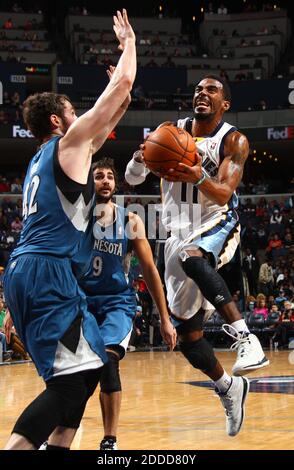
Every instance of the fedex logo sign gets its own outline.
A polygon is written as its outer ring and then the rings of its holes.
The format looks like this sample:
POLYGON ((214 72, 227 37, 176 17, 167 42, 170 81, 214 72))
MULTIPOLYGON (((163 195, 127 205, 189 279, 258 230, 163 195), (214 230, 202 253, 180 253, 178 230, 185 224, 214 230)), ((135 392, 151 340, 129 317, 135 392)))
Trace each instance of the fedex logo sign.
POLYGON ((28 130, 24 129, 17 125, 13 125, 13 138, 33 138, 33 134, 28 130))
POLYGON ((268 128, 267 131, 267 140, 289 140, 294 139, 294 126, 288 126, 281 129, 273 128, 268 128))

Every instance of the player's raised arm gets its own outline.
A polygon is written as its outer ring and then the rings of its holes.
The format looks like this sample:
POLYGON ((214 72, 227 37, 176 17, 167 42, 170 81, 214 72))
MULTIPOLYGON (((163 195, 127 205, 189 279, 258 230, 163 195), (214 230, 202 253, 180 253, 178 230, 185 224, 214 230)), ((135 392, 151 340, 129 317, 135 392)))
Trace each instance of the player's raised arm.
POLYGON ((136 58, 135 35, 128 19, 126 9, 122 14, 118 11, 116 16, 114 16, 114 30, 119 42, 119 49, 123 51, 116 68, 113 73, 107 86, 92 108, 73 122, 66 134, 60 141, 59 146, 59 159, 62 169, 69 177, 78 182, 85 183, 87 179, 91 158, 93 151, 93 141, 95 138, 95 150, 99 149, 105 141, 111 129, 113 117, 126 100, 132 88, 136 73, 136 58), (84 171, 80 170, 84 165, 84 171))
MULTIPOLYGON (((109 133, 113 132, 112 131, 125 113, 131 101, 131 94, 129 93, 125 100, 118 109, 117 111, 112 117, 109 123, 109 133)), ((97 152, 101 145, 100 144, 100 138, 99 136, 93 140, 92 151, 93 149, 93 154, 97 152)), ((107 69, 107 74, 109 78, 110 81, 115 71, 115 66, 110 65, 108 71, 107 69)))

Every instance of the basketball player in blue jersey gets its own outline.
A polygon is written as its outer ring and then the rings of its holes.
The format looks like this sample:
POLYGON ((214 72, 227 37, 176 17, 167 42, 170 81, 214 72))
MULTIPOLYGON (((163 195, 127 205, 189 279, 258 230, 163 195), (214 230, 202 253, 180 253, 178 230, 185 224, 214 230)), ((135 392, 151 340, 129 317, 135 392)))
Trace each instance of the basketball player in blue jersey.
MULTIPOLYGON (((197 150, 197 163, 192 167, 181 164, 174 170, 169 170, 162 180, 162 222, 171 235, 165 242, 165 279, 169 306, 172 313, 180 340, 181 351, 194 367, 200 369, 214 381, 227 416, 227 433, 232 436, 238 433, 242 424, 244 413, 244 403, 249 390, 249 381, 241 376, 253 370, 266 366, 269 362, 266 358, 257 337, 249 332, 246 324, 236 306, 224 281, 216 270, 232 259, 239 242, 240 225, 236 211, 237 203, 236 189, 241 181, 244 165, 248 155, 249 147, 246 137, 229 124, 223 121, 223 115, 230 107, 231 96, 228 84, 220 78, 213 76, 207 76, 196 85, 193 101, 194 118, 179 119, 176 123, 163 123, 162 125, 176 125, 187 130, 195 139, 197 150), (203 322, 214 309, 218 310, 229 324, 225 326, 226 332, 235 338, 234 348, 238 350, 237 360, 233 367, 233 377, 230 377, 217 360, 210 345, 203 337, 203 322), (189 218, 186 226, 186 238, 182 239, 178 236, 181 222, 181 203, 188 204, 191 208, 195 202, 201 205, 201 220, 195 221, 189 218)), ((144 165, 144 145, 136 152, 126 168, 126 178, 129 184, 141 184, 149 171, 144 165)))
MULTIPOLYGON (((145 230, 142 220, 136 214, 128 213, 124 208, 113 203, 112 198, 117 186, 117 177, 112 159, 104 158, 95 163, 93 168, 96 194, 96 208, 93 222, 86 233, 79 252, 73 259, 74 271, 80 286, 86 294, 89 310, 95 317, 99 326, 109 360, 102 370, 100 381, 100 400, 104 429, 104 437, 100 444, 100 450, 117 450, 116 436, 122 395, 119 368, 119 361, 125 356, 133 325, 133 321, 137 307, 135 293, 128 276, 131 251, 134 250, 139 260, 149 290, 157 306, 161 320, 161 331, 163 338, 172 351, 176 344, 176 331, 171 323, 159 274, 153 260, 152 251, 145 235, 145 230)), ((58 427, 49 438, 49 446, 69 448, 76 432, 77 425, 74 421, 68 428, 58 427)), ((84 410, 80 412, 81 419, 84 410)))
POLYGON ((60 423, 66 425, 68 419, 73 420, 76 413, 96 388, 101 368, 108 359, 96 320, 87 309, 86 297, 78 285, 72 271, 71 260, 77 251, 83 235, 87 228, 94 201, 94 191, 91 167, 91 157, 102 145, 125 111, 130 101, 129 94, 136 75, 136 59, 135 36, 125 10, 114 17, 114 29, 122 54, 109 83, 93 107, 78 119, 70 100, 65 96, 52 93, 42 93, 31 96, 24 102, 24 119, 29 129, 40 142, 39 150, 30 162, 24 184, 23 209, 23 228, 19 243, 12 255, 5 274, 4 284, 5 296, 15 327, 46 385, 46 389, 27 407, 18 419, 6 447, 7 450, 26 449, 37 449, 60 423))

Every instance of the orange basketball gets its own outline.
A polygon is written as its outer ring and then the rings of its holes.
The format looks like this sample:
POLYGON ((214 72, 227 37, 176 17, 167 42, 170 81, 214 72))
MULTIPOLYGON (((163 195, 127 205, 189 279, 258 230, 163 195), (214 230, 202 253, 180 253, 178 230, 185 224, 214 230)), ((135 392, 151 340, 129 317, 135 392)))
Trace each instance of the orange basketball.
POLYGON ((197 151, 195 142, 193 138, 186 130, 170 125, 160 128, 149 134, 149 135, 144 143, 145 147, 143 154, 146 165, 150 170, 165 175, 169 169, 175 169, 180 162, 189 166, 193 166, 196 162, 195 156, 197 151))

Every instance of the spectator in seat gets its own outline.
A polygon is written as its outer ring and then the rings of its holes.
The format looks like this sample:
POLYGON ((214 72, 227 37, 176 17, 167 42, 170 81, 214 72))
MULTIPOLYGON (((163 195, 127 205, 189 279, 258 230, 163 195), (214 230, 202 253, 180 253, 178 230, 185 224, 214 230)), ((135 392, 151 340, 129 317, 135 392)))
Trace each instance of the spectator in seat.
POLYGON ((261 197, 258 202, 256 206, 256 217, 260 219, 262 221, 267 211, 268 204, 267 203, 265 198, 263 197, 261 197))
POLYGON ((289 232, 285 234, 284 245, 285 250, 286 248, 287 254, 287 255, 291 255, 290 256, 294 254, 294 241, 291 233, 289 232))
POLYGON ((278 313, 280 316, 281 312, 279 309, 279 306, 275 303, 273 303, 269 311, 269 314, 275 313, 276 314, 278 313))
POLYGON ((274 209, 274 213, 271 215, 270 220, 270 224, 281 224, 283 220, 283 216, 281 215, 279 210, 278 209, 274 209))
POLYGON ((8 29, 13 29, 14 27, 13 23, 11 18, 9 18, 4 22, 3 27, 3 29, 10 30, 8 29))
POLYGON ((227 81, 229 81, 229 77, 226 71, 227 70, 221 69, 220 72, 219 76, 226 80, 227 81))
POLYGON ((20 219, 18 218, 20 217, 16 217, 14 221, 11 224, 11 230, 18 233, 21 232, 23 225, 20 219))
POLYGON ((282 289, 280 289, 278 295, 275 299, 275 301, 279 308, 281 308, 284 302, 288 300, 284 290, 282 289))
MULTIPOLYGON (((0 193, 5 193, 10 192, 10 186, 5 177, 0 177, 0 193)), ((4 209, 4 203, 3 201, 2 205, 3 211, 4 209)), ((5 201, 6 197, 4 200, 5 201)))
POLYGON ((11 106, 16 107, 21 107, 21 103, 20 94, 18 92, 14 92, 11 97, 11 106))
POLYGON ((263 315, 264 319, 266 320, 268 316, 268 309, 266 306, 266 302, 265 298, 257 301, 257 304, 253 311, 253 314, 256 315, 263 315))
POLYGON ((9 123, 9 119, 8 115, 4 110, 0 110, 0 126, 1 124, 3 125, 7 125, 9 123))
POLYGON ((252 295, 248 295, 246 299, 246 311, 252 313, 255 307, 256 302, 256 298, 252 295))
POLYGON ((281 313, 279 321, 275 328, 275 332, 272 338, 274 342, 278 342, 278 347, 282 348, 287 347, 288 343, 288 333, 294 332, 294 314, 291 302, 286 301, 284 304, 284 311, 285 312, 281 313))
POLYGON ((232 296, 232 300, 234 301, 236 305, 240 312, 241 311, 243 310, 243 303, 241 298, 240 300, 240 291, 236 291, 232 296))
POLYGON ((276 249, 277 250, 281 250, 279 249, 283 248, 283 244, 278 233, 274 233, 276 234, 273 234, 272 238, 269 239, 268 245, 266 248, 266 252, 270 254, 274 257, 276 249))
POLYGON ((22 186, 19 178, 15 178, 12 184, 11 185, 11 192, 13 193, 17 193, 21 194, 22 192, 22 186))

